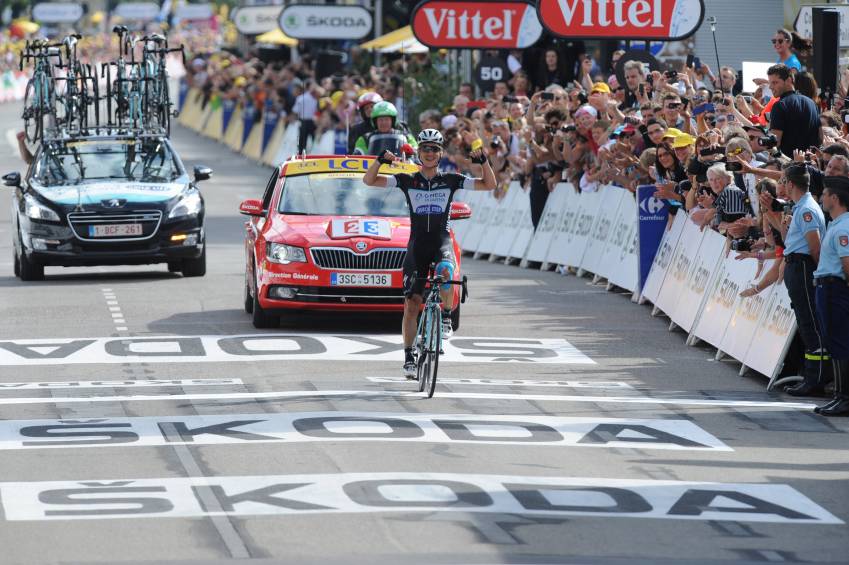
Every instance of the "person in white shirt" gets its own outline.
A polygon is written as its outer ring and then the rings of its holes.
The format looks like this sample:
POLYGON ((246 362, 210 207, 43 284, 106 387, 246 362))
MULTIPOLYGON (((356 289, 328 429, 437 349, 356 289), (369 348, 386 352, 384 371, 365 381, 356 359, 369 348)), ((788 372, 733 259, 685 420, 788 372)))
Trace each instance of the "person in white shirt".
POLYGON ((292 112, 288 118, 292 121, 300 121, 299 137, 298 144, 298 153, 300 154, 306 151, 309 140, 314 134, 316 130, 315 117, 318 110, 318 88, 314 83, 310 82, 305 85, 300 80, 296 79, 293 83, 295 97, 295 101, 293 105, 292 112))

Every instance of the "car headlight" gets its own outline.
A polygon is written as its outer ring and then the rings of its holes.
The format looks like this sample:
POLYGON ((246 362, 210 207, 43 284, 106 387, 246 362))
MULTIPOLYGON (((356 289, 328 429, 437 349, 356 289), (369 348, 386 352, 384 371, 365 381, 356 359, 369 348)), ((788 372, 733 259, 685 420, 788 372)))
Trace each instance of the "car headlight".
POLYGON ((38 202, 35 198, 30 195, 25 195, 25 212, 26 216, 32 219, 38 220, 59 222, 60 219, 57 213, 53 210, 38 202))
POLYGON ((169 219, 187 216, 197 215, 201 211, 202 205, 202 200, 200 194, 197 190, 192 190, 185 193, 182 197, 172 208, 168 215, 169 219))
POLYGON ((295 262, 306 263, 307 261, 305 251, 303 248, 282 244, 269 242, 267 246, 267 257, 269 261, 281 264, 287 264, 295 262))

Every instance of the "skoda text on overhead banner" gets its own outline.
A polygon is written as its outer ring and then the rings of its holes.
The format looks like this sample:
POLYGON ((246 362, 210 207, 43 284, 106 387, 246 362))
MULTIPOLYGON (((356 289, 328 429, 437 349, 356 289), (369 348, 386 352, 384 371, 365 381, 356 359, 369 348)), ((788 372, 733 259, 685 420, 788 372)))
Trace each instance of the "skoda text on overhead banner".
POLYGON ((645 185, 637 187, 637 193, 639 257, 639 288, 643 289, 660 243, 668 223, 669 210, 663 202, 653 196, 657 189, 654 185, 645 185))
POLYGON ((421 43, 430 47, 450 48, 510 49, 531 47, 540 37, 543 30, 534 7, 531 2, 521 1, 493 2, 475 1, 436 1, 426 0, 416 6, 411 19, 413 32, 421 43))
POLYGON ((704 0, 540 0, 538 6, 539 20, 554 35, 565 37, 611 38, 632 39, 679 40, 690 36, 698 29, 704 16, 704 0))

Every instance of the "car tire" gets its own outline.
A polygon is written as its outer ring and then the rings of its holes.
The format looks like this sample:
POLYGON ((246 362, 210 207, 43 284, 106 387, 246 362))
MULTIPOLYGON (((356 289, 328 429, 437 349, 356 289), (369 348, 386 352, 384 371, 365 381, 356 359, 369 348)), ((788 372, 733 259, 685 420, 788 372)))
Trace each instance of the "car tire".
POLYGON ((23 281, 39 281, 44 279, 44 266, 34 261, 29 260, 23 251, 18 255, 19 273, 20 279, 23 281))
POLYGON ((204 276, 206 272, 206 248, 204 244, 201 254, 197 259, 186 259, 182 261, 181 270, 184 277, 197 277, 204 276))
POLYGON ((13 247, 13 270, 14 274, 16 277, 20 277, 20 262, 18 256, 13 247))
POLYGON ((167 266, 168 272, 175 273, 180 272, 182 268, 182 266, 180 262, 174 261, 168 261, 167 266))
POLYGON ((261 329, 275 328, 279 326, 280 319, 279 316, 271 314, 264 309, 262 307, 259 302, 258 295, 259 284, 256 285, 257 290, 252 297, 252 321, 254 328, 261 329))
POLYGON ((458 303, 455 308, 451 313, 450 320, 451 318, 451 323, 453 331, 457 331, 460 327, 460 304, 458 303))
POLYGON ((252 314, 254 309, 254 299, 251 293, 248 281, 246 275, 245 279, 244 290, 244 308, 246 313, 252 314))

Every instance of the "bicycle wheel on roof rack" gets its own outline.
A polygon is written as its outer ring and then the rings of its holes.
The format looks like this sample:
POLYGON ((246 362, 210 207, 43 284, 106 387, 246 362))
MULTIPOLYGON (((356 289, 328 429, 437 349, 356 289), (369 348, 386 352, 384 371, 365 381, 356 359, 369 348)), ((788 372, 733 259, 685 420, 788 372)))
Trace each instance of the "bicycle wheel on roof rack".
POLYGON ((40 140, 43 134, 43 114, 36 96, 35 95, 35 82, 36 78, 32 78, 28 82, 25 90, 23 119, 24 121, 24 131, 26 140, 30 143, 34 143, 40 140))

